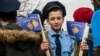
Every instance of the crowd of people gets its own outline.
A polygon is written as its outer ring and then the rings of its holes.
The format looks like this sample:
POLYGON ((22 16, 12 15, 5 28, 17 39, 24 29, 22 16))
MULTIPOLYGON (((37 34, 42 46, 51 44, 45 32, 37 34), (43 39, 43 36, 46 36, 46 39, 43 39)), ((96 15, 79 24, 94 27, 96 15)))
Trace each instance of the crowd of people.
MULTIPOLYGON (((22 17, 27 17, 27 13, 28 11, 24 13, 20 14, 17 13, 19 13, 18 11, 20 7, 21 9, 20 5, 21 5, 20 1, 16 0, 0 0, 0 56, 49 56, 50 53, 50 56, 79 56, 79 51, 81 50, 83 51, 83 55, 81 56, 100 56, 99 52, 100 50, 100 46, 98 46, 94 48, 93 45, 93 41, 91 33, 92 33, 91 28, 89 25, 90 28, 88 35, 88 39, 87 37, 86 42, 77 41, 75 38, 65 33, 67 33, 62 28, 62 24, 63 24, 65 19, 63 18, 65 17, 67 13, 66 14, 66 9, 64 5, 58 1, 54 1, 48 2, 45 5, 42 10, 42 12, 37 9, 30 9, 33 10, 32 13, 28 12, 31 14, 39 14, 42 24, 43 25, 45 19, 50 26, 51 27, 50 30, 46 31, 44 30, 46 38, 46 40, 43 39, 42 32, 28 31, 24 31, 18 23, 17 18, 17 16, 22 17), (49 51, 48 53, 46 52, 49 51)), ((100 0, 91 0, 92 3, 94 7, 94 12, 91 8, 85 7, 83 7, 76 9, 73 15, 74 21, 77 22, 81 22, 88 23, 90 25, 91 24, 91 20, 93 13, 97 10, 99 10, 100 6, 100 0)), ((41 27, 45 28, 44 27, 44 26, 41 27)), ((28 8, 23 8, 26 9, 28 8)))

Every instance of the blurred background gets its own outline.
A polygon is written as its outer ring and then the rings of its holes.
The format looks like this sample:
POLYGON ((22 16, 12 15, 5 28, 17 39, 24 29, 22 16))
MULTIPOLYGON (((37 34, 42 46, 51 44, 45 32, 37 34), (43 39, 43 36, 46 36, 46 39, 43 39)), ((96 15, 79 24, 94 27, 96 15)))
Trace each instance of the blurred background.
MULTIPOLYGON (((62 27, 64 30, 64 31, 68 31, 65 29, 67 29, 66 25, 66 21, 73 21, 73 13, 77 8, 82 7, 88 7, 92 9, 93 11, 93 5, 91 4, 91 0, 29 0, 28 4, 29 3, 34 2, 32 4, 34 5, 32 7, 28 5, 29 6, 25 9, 28 10, 26 9, 30 7, 31 10, 34 10, 35 8, 41 11, 42 11, 43 8, 47 2, 54 1, 59 1, 65 6, 67 15, 66 14, 65 21, 62 27)), ((46 21, 45 20, 44 26, 45 26, 48 31, 49 29, 49 27, 46 21)), ((26 0, 18 0, 21 1, 28 1, 26 0)), ((24 6, 22 5, 21 4, 22 7, 19 8, 23 9, 25 8, 21 8, 24 6)), ((23 4, 23 3, 22 2, 22 4, 23 4)), ((25 14, 25 13, 24 12, 24 14, 25 14)))

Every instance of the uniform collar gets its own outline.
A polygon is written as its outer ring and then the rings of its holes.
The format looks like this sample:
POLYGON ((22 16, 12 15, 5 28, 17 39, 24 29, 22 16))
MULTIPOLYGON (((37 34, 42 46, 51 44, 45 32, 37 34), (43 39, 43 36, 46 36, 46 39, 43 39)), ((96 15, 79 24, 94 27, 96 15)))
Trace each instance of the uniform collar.
POLYGON ((57 33, 51 29, 48 31, 50 36, 55 35, 53 34, 57 34, 61 35, 63 31, 62 29, 57 33))

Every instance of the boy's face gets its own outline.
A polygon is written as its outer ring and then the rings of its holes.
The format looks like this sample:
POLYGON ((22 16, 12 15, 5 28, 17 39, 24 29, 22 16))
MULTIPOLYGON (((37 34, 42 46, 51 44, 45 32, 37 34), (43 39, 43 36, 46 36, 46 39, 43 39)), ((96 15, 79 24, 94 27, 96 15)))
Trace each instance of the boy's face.
POLYGON ((49 13, 47 21, 50 25, 53 30, 60 30, 62 25, 64 21, 64 19, 62 15, 62 12, 60 11, 53 11, 49 13))

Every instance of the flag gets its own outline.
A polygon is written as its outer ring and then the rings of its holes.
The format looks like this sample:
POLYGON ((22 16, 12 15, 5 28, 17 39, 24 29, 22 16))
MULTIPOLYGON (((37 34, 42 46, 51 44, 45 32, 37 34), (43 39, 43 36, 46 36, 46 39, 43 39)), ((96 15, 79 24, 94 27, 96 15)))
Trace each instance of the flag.
POLYGON ((17 19, 19 23, 19 24, 23 30, 32 31, 36 31, 34 32, 41 31, 41 27, 39 19, 40 19, 38 14, 31 14, 29 15, 27 16, 29 17, 17 17, 17 19))
POLYGON ((88 26, 87 23, 77 22, 71 21, 67 21, 66 25, 67 23, 67 30, 69 35, 74 36, 76 37, 77 41, 81 41, 83 37, 85 37, 85 40, 88 36, 89 27, 86 26, 88 26), (86 35, 84 35, 84 34, 85 34, 86 35))

